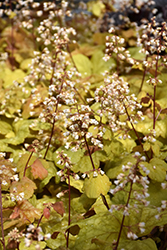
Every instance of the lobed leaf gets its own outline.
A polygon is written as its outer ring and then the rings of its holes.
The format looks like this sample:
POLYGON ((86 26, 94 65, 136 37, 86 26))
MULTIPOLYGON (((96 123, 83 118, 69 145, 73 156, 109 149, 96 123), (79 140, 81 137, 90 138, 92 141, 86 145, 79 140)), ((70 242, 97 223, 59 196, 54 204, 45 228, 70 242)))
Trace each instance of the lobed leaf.
POLYGON ((87 197, 92 198, 97 198, 101 195, 100 194, 106 195, 110 188, 111 182, 110 183, 108 176, 104 174, 105 175, 97 174, 99 175, 95 177, 94 178, 93 173, 91 173, 89 178, 85 179, 84 184, 84 191, 87 196, 87 197))

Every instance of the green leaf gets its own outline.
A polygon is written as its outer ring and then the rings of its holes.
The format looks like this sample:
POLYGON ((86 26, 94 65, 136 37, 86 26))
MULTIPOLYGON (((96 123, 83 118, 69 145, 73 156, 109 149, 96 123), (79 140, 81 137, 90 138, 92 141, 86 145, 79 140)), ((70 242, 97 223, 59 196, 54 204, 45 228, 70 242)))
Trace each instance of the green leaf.
POLYGON ((119 249, 132 250, 136 249, 139 250, 157 250, 157 247, 155 243, 152 239, 148 238, 148 239, 141 240, 131 241, 126 241, 120 242, 119 247, 119 249))
POLYGON ((11 206, 13 208, 15 206, 15 202, 13 201, 11 201, 11 197, 8 195, 9 196, 5 195, 7 196, 3 197, 2 198, 3 209, 8 208, 8 210, 11 206))
POLYGON ((106 62, 103 60, 104 54, 101 50, 96 50, 98 51, 95 51, 91 59, 92 64, 93 68, 92 73, 95 74, 100 74, 106 72, 104 71, 108 71, 116 67, 116 63, 114 59, 112 58, 111 58, 106 62))
POLYGON ((119 140, 127 151, 127 152, 131 153, 129 152, 132 152, 132 150, 136 145, 135 141, 131 138, 129 139, 130 138, 126 138, 125 140, 123 139, 119 139, 118 137, 118 142, 119 140))
POLYGON ((6 88, 13 85, 13 81, 19 81, 19 82, 23 81, 23 80, 26 75, 21 69, 17 69, 14 71, 13 71, 8 68, 4 68, 4 69, 1 73, 1 78, 3 79, 4 83, 4 88, 6 88))
POLYGON ((78 213, 80 213, 78 214, 84 213, 90 209, 91 209, 91 205, 93 208, 93 205, 95 201, 95 199, 88 198, 85 193, 81 194, 81 196, 73 199, 72 198, 71 204, 72 208, 78 213))
POLYGON ((149 151, 150 147, 151 147, 151 143, 147 141, 143 144, 143 148, 145 151, 149 151))
POLYGON ((28 70, 32 62, 32 59, 30 58, 26 58, 28 59, 23 60, 20 65, 20 68, 23 70, 28 70))
MULTIPOLYGON (((162 136, 164 138, 166 138, 167 136, 167 125, 166 127, 167 121, 167 117, 166 117, 162 120, 157 120, 155 126, 156 135, 157 137, 162 136)), ((142 122, 137 122, 139 123, 135 125, 135 129, 139 132, 143 133, 144 135, 148 134, 148 130, 149 132, 152 128, 152 119, 150 119, 147 117, 144 118, 146 119, 142 122)))
MULTIPOLYGON (((93 241, 93 239, 98 239, 99 241, 103 241, 103 245, 102 246, 104 247, 105 243, 111 246, 113 240, 116 240, 117 236, 120 226, 119 220, 121 220, 121 216, 118 215, 117 219, 116 216, 107 211, 108 212, 103 212, 93 216, 89 218, 79 222, 78 225, 81 229, 80 230, 74 246, 70 249, 73 250, 79 250, 83 248, 84 245, 84 250, 97 250, 97 246, 93 241)), ((106 248, 99 248, 101 249, 105 249, 106 248)), ((121 236, 125 237, 124 235, 121 236)))
POLYGON ((100 17, 100 15, 101 15, 103 10, 105 7, 105 5, 100 1, 92 1, 88 3, 88 10, 92 12, 93 14, 94 15, 98 17, 100 17))
POLYGON ((143 48, 139 47, 131 47, 128 49, 133 59, 140 60, 141 60, 145 59, 146 55, 143 53, 138 52, 143 48))
POLYGON ((61 168, 62 170, 64 167, 64 165, 62 165, 58 164, 59 159, 60 160, 57 156, 58 156, 57 152, 61 152, 62 151, 69 157, 72 164, 73 164, 72 169, 75 173, 76 172, 80 171, 81 166, 79 163, 79 167, 77 164, 80 160, 81 158, 84 154, 84 150, 80 149, 79 148, 76 152, 72 151, 70 150, 72 149, 67 149, 63 146, 59 148, 58 147, 58 151, 57 149, 53 154, 53 159, 57 167, 61 168))
MULTIPOLYGON (((96 199, 96 201, 92 206, 92 207, 94 210, 96 214, 107 211, 108 210, 104 203, 104 202, 101 195, 96 199)), ((111 200, 109 195, 107 195, 105 196, 108 206, 109 204, 109 208, 111 205, 111 200)))
POLYGON ((38 249, 45 249, 46 245, 46 242, 42 241, 37 241, 31 240, 30 246, 26 246, 24 238, 20 243, 19 245, 19 249, 22 250, 28 249, 31 250, 37 250, 37 244, 39 246, 38 249))
POLYGON ((158 182, 162 182, 164 181, 166 177, 167 165, 164 161, 158 158, 155 158, 151 159, 149 163, 145 162, 142 162, 143 165, 150 171, 148 175, 151 179, 158 182))
POLYGON ((129 156, 126 156, 122 159, 120 160, 119 158, 118 160, 114 162, 115 161, 109 161, 107 162, 105 167, 108 169, 107 174, 107 176, 111 179, 117 178, 118 174, 120 174, 122 171, 122 167, 123 165, 127 165, 128 162, 132 162, 130 163, 134 164, 136 163, 136 159, 131 155, 127 155, 129 156))
POLYGON ((155 156, 158 157, 160 153, 160 144, 157 140, 153 145, 151 145, 152 150, 155 156))
POLYGON ((149 201, 150 201, 150 205, 157 206, 155 207, 159 207, 161 206, 161 202, 162 200, 166 200, 167 194, 167 189, 163 189, 161 186, 161 183, 153 181, 151 181, 149 185, 148 193, 151 195, 146 199, 149 201))
POLYGON ((88 76, 90 76, 92 73, 92 64, 90 60, 87 58, 89 57, 87 57, 82 54, 77 54, 72 56, 76 66, 78 70, 82 75, 83 77, 88 76))
MULTIPOLYGON (((83 187, 84 181, 82 180, 76 180, 72 177, 74 176, 70 176, 70 186, 71 186, 77 189, 82 193, 83 191, 83 187)), ((67 184, 68 183, 68 179, 66 179, 67 184)))
POLYGON ((0 134, 5 135, 9 134, 7 135, 9 135, 10 132, 13 132, 12 129, 11 125, 7 122, 3 121, 0 121, 0 134))
POLYGON ((100 196, 100 194, 106 195, 110 188, 111 182, 110 182, 108 177, 104 174, 105 175, 98 174, 98 176, 94 177, 93 178, 93 173, 91 173, 89 178, 85 179, 84 184, 84 191, 86 195, 90 198, 96 198, 100 196))
POLYGON ((17 145, 23 143, 26 137, 30 136, 29 127, 32 122, 30 121, 32 120, 19 120, 19 121, 13 124, 15 135, 15 137, 8 138, 3 141, 7 142, 8 144, 17 145))

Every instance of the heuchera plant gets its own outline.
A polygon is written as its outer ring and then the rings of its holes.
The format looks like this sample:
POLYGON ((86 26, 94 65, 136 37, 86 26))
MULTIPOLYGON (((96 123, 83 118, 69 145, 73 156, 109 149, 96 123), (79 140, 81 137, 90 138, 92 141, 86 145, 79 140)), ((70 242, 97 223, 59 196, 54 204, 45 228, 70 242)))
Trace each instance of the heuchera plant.
MULTIPOLYGON (((109 27, 107 32, 102 32, 103 17, 107 11, 115 10, 113 5, 100 0, 80 4, 77 11, 71 10, 72 4, 64 1, 50 2, 35 2, 31 0, 6 1, 1 6, 0 28, 1 32, 0 43, 0 99, 0 220, 1 224, 0 249, 35 250, 49 249, 92 250, 100 249, 107 250, 126 250, 135 249, 150 250, 166 250, 167 216, 167 98, 166 73, 167 31, 166 22, 158 23, 155 17, 139 26, 124 17, 125 27, 109 27)), ((133 10, 136 14, 140 7, 139 3, 133 10)))

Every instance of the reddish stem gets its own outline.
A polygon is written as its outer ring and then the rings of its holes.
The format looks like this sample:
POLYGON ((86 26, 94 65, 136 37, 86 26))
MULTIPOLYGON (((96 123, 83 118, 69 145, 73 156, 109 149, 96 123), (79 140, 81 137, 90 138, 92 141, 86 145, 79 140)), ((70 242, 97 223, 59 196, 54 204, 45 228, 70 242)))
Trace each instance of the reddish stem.
MULTIPOLYGON (((114 248, 114 250, 117 250, 121 235, 123 228, 123 226, 125 218, 125 214, 124 213, 122 219, 120 229, 117 240, 116 245, 114 248)), ((131 181, 129 194, 128 197, 125 207, 129 207, 128 206, 130 200, 130 198, 132 191, 133 181, 131 181)))
POLYGON ((4 231, 3 224, 3 211, 2 213, 3 209, 2 200, 2 195, 1 182, 1 178, 0 181, 0 215, 1 219, 0 217, 1 224, 1 228, 2 240, 0 240, 3 246, 3 250, 6 250, 5 243, 4 231))
MULTIPOLYGON (((10 23, 11 21, 11 60, 12 72, 14 69, 14 30, 13 19, 12 17, 10 23)), ((10 8, 12 12, 12 0, 10 0, 10 8)))
MULTIPOLYGON (((70 178, 70 171, 71 170, 67 169, 67 172, 68 186, 69 197, 68 202, 68 213, 69 211, 68 218, 68 227, 70 226, 71 220, 71 193, 70 178)), ((69 245, 69 230, 68 228, 67 233, 66 241, 67 249, 69 245)))
POLYGON ((94 170, 95 170, 95 166, 92 158, 89 146, 87 142, 86 135, 87 134, 84 134, 84 138, 85 142, 88 152, 91 162, 93 169, 94 170))
POLYGON ((26 165, 24 169, 23 177, 25 177, 26 171, 28 167, 28 165, 33 153, 33 151, 32 151, 27 161, 26 165))
POLYGON ((126 112, 126 113, 128 117, 128 119, 132 127, 134 132, 135 132, 136 137, 137 137, 139 142, 141 146, 143 151, 148 159, 149 161, 150 158, 145 150, 144 151, 143 145, 139 136, 132 122, 131 121, 127 108, 125 104, 124 105, 126 112))
MULTIPOLYGON (((146 74, 147 67, 145 65, 144 70, 144 71, 141 84, 139 91, 140 92, 141 92, 144 82, 144 81, 146 74)), ((148 57, 148 55, 146 55, 145 61, 147 61, 148 57)))
POLYGON ((38 228, 44 215, 45 214, 42 214, 39 220, 36 228, 38 228))

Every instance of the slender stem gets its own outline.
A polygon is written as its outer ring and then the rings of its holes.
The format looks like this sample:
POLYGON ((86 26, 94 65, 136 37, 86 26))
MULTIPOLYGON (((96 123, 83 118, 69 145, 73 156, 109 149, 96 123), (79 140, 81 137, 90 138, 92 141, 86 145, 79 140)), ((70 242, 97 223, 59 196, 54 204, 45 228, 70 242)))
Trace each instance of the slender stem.
POLYGON ((75 63, 69 48, 69 45, 67 43, 66 48, 67 46, 67 50, 70 56, 70 58, 76 70, 78 71, 78 69, 75 63))
MULTIPOLYGON (((123 226, 125 218, 125 214, 123 214, 123 215, 120 228, 117 240, 116 245, 114 248, 114 250, 117 250, 121 235, 123 228, 123 226)), ((129 202, 132 191, 133 181, 131 181, 129 194, 128 197, 125 207, 128 207, 129 202)))
POLYGON ((154 87, 154 91, 153 104, 153 129, 155 129, 156 116, 155 111, 156 105, 155 101, 156 91, 156 84, 154 87))
POLYGON ((33 153, 33 151, 32 151, 27 161, 26 165, 24 169, 23 177, 25 177, 26 171, 28 167, 28 165, 33 153))
MULTIPOLYGON (((119 60, 118 53, 116 53, 116 62, 117 66, 116 67, 117 71, 117 75, 119 75, 119 64, 118 66, 119 60)), ((118 42, 116 37, 116 47, 118 47, 118 42)))
POLYGON ((3 250, 6 250, 5 243, 4 231, 3 224, 3 210, 2 199, 2 195, 1 182, 1 178, 0 180, 0 215, 1 219, 0 217, 1 224, 2 238, 1 242, 3 245, 3 250))
POLYGON ((94 170, 95 170, 95 166, 92 158, 89 146, 87 142, 86 135, 87 134, 84 134, 84 138, 85 142, 88 152, 91 162, 93 169, 94 170))
MULTIPOLYGON (((147 67, 145 66, 144 65, 144 70, 141 84, 139 91, 140 92, 141 92, 144 82, 144 81, 146 74, 147 67)), ((148 57, 148 55, 146 55, 145 61, 147 61, 148 57)))
MULTIPOLYGON (((68 168, 67 173, 68 178, 67 176, 68 180, 68 191, 69 195, 68 202, 68 212, 69 210, 68 217, 68 226, 70 226, 71 220, 71 215, 70 217, 71 211, 71 193, 70 178, 70 171, 68 168)), ((69 245, 69 228, 67 231, 67 236, 66 241, 67 249, 69 245)))
POLYGON ((46 151, 45 152, 44 159, 45 159, 49 149, 51 142, 54 132, 55 118, 56 117, 53 118, 52 127, 51 133, 49 139, 49 140, 46 151))
POLYGON ((148 159, 150 159, 150 158, 145 150, 144 151, 143 145, 139 136, 130 118, 130 116, 127 109, 126 105, 124 103, 124 105, 126 112, 126 113, 128 117, 128 119, 132 127, 134 132, 135 132, 136 136, 137 137, 139 142, 141 146, 143 151, 148 159))
MULTIPOLYGON (((54 131, 55 120, 55 116, 53 117, 52 128, 49 140, 46 151, 45 152, 44 159, 45 159, 49 149, 53 135, 54 131)), ((55 65, 56 63, 54 59, 52 67, 52 75, 50 81, 50 85, 52 85, 53 81, 54 71, 55 65)), ((58 105, 58 101, 56 105, 55 114, 57 111, 58 105)), ((56 56, 57 58, 57 53, 56 56)))
MULTIPOLYGON (((156 107, 156 100, 155 102, 156 96, 156 84, 154 85, 154 89, 153 104, 153 129, 155 129, 156 117, 155 109, 156 107)), ((156 66, 155 75, 155 79, 157 79, 158 64, 158 60, 159 54, 157 55, 156 66)))
MULTIPOLYGON (((155 129, 156 119, 156 100, 155 102, 156 96, 156 84, 157 84, 156 82, 154 86, 153 101, 153 129, 155 129)), ((158 64, 158 59, 159 55, 157 55, 156 66, 155 75, 155 79, 157 79, 158 64)), ((151 159, 153 156, 153 151, 151 151, 151 159)))
MULTIPOLYGON (((12 72, 14 69, 14 24, 13 19, 12 17, 10 23, 11 21, 11 60, 12 72)), ((10 8, 12 12, 12 0, 10 0, 10 8)))
POLYGON ((45 214, 42 214, 38 222, 37 227, 38 228, 44 215, 45 214))
MULTIPOLYGON (((53 117, 52 128, 49 140, 46 151, 45 152, 44 159, 45 159, 49 149, 51 142, 54 132, 55 122, 56 121, 55 116, 58 110, 58 106, 60 99, 58 96, 57 101, 54 114, 55 114, 53 117)), ((59 94, 61 93, 63 87, 63 83, 62 82, 60 89, 59 94)), ((49 83, 52 84, 52 82, 49 83)), ((63 78, 62 81, 63 82, 63 78)), ((52 76, 53 78, 53 75, 52 76)))

